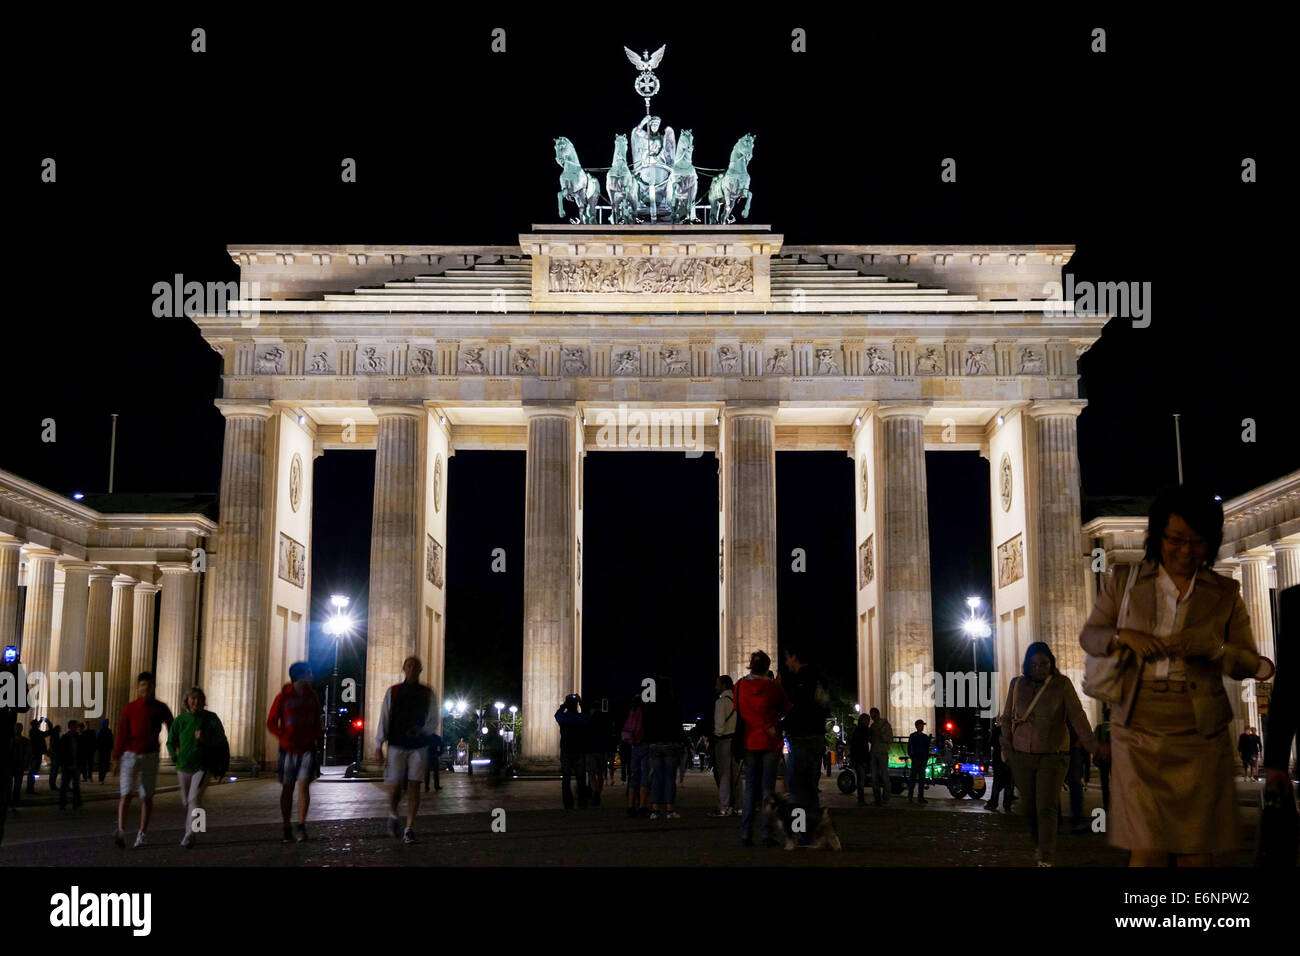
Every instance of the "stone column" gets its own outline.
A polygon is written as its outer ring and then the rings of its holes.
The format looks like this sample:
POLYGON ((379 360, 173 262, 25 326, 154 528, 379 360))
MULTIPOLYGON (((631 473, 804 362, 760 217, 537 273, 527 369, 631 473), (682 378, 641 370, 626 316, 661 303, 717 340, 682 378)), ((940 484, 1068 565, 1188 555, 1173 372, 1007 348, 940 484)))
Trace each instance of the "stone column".
POLYGON ((1289 587, 1300 584, 1300 539, 1286 539, 1274 543, 1273 548, 1276 567, 1276 586, 1279 595, 1289 587))
POLYGON ((130 676, 132 682, 138 674, 145 671, 153 672, 155 652, 156 597, 161 587, 149 581, 142 581, 135 586, 133 601, 133 625, 130 676))
MULTIPOLYGON (((1277 660, 1273 637, 1271 603, 1269 589, 1268 563, 1271 553, 1267 548, 1249 551, 1239 556, 1242 579, 1242 597, 1250 619, 1251 629, 1258 652, 1274 661, 1277 660)), ((1255 695, 1253 679, 1238 683, 1230 679, 1224 679, 1230 696, 1244 697, 1246 706, 1242 715, 1248 725, 1260 728, 1258 706, 1255 695)))
POLYGON ((135 695, 135 679, 137 672, 131 673, 133 637, 133 610, 135 579, 125 575, 117 575, 112 580, 109 644, 109 663, 106 684, 106 710, 104 715, 109 719, 112 730, 117 733, 122 709, 135 695))
POLYGON ((224 404, 219 406, 226 418, 219 506, 219 524, 214 571, 210 640, 206 644, 209 707, 219 715, 224 724, 234 769, 248 770, 260 754, 266 714, 258 712, 258 683, 266 679, 262 667, 262 650, 267 638, 264 602, 264 569, 270 554, 263 527, 271 517, 265 505, 267 422, 275 412, 267 406, 224 404))
MULTIPOLYGON (((108 718, 114 729, 119 715, 112 713, 108 706, 107 695, 110 684, 110 633, 113 572, 103 568, 94 568, 89 573, 84 669, 88 672, 95 683, 99 709, 98 718, 108 718)), ((92 725, 98 729, 97 721, 92 725)))
MULTIPOLYGON (((57 553, 46 548, 32 547, 27 549, 27 587, 21 649, 21 658, 28 674, 48 672, 50 646, 52 635, 55 564, 57 553)), ((28 720, 49 714, 48 692, 42 692, 39 700, 33 702, 33 711, 26 716, 28 720)))
POLYGON ((521 744, 522 766, 534 772, 556 768, 559 756, 559 729, 552 715, 575 685, 573 617, 574 611, 575 513, 574 480, 576 410, 573 406, 524 407, 528 418, 525 506, 524 603, 524 630, 522 704, 525 724, 521 744))
MULTIPOLYGON (((68 562, 61 565, 64 572, 60 633, 57 648, 57 659, 51 663, 50 670, 67 673, 80 673, 86 670, 86 632, 88 619, 89 577, 92 565, 80 562, 68 562)), ((52 709, 51 721, 66 727, 70 719, 84 720, 87 710, 94 709, 91 701, 74 697, 74 701, 60 700, 58 707, 52 709)), ((79 678, 75 683, 79 696, 94 692, 93 673, 90 686, 85 685, 79 678)), ((61 687, 72 687, 65 682, 61 687)))
POLYGON ((0 533, 0 648, 18 644, 17 623, 18 596, 18 580, 22 542, 17 538, 0 533))
POLYGON ((197 577, 187 562, 160 564, 163 576, 157 659, 157 697, 178 714, 184 705, 183 695, 193 686, 195 665, 195 598, 197 587, 197 577))
POLYGON ((771 657, 774 671, 778 669, 776 507, 774 423, 776 407, 747 407, 742 405, 726 407, 724 465, 727 470, 725 511, 727 530, 723 551, 727 573, 727 673, 736 680, 748 673, 749 655, 761 649, 771 657))
POLYGON ((365 719, 364 757, 369 761, 376 746, 371 731, 377 727, 385 690, 402 678, 401 665, 406 657, 416 653, 420 632, 423 589, 421 585, 424 556, 423 527, 423 463, 427 412, 422 406, 371 406, 378 417, 366 654, 365 719))
MULTIPOLYGON (((927 483, 924 440, 925 406, 885 406, 878 409, 879 429, 877 440, 879 469, 883 472, 881 485, 883 528, 877 539, 882 614, 881 629, 884 687, 892 687, 893 674, 906 674, 917 695, 921 694, 920 682, 934 669, 927 483)), ((896 708, 887 699, 878 705, 900 734, 918 718, 934 727, 934 706, 927 706, 919 699, 908 707, 896 708)))
POLYGON ((1079 637, 1088 612, 1085 585, 1079 573, 1084 561, 1081 532, 1079 467, 1077 447, 1077 418, 1083 407, 1083 402, 1036 402, 1027 409, 1026 424, 1033 432, 1026 488, 1032 488, 1030 520, 1031 537, 1027 556, 1033 567, 1029 583, 1035 598, 1035 640, 1047 642, 1056 658, 1058 668, 1081 687, 1084 656, 1079 637))

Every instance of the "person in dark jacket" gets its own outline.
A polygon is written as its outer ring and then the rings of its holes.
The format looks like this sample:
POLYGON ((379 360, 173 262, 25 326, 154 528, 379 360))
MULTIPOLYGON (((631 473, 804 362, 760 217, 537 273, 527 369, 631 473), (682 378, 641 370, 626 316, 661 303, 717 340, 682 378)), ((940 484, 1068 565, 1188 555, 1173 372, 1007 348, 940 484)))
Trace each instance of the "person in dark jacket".
POLYGON ((47 734, 41 725, 46 722, 42 719, 31 720, 30 731, 31 744, 29 764, 27 770, 27 781, 26 792, 30 795, 36 795, 35 778, 41 771, 42 761, 46 754, 48 745, 47 734))
POLYGON ((1272 796, 1293 796, 1293 781, 1290 774, 1290 753, 1300 720, 1300 649, 1300 585, 1293 585, 1281 591, 1278 597, 1279 638, 1278 647, 1287 649, 1280 654, 1269 704, 1269 711, 1265 728, 1263 765, 1265 772, 1265 791, 1272 796))
POLYGON ((47 742, 47 751, 49 759, 49 784, 52 794, 57 788, 57 775, 59 767, 60 743, 63 735, 61 725, 55 725, 50 732, 47 742))
MULTIPOLYGON (((22 761, 25 740, 22 736, 22 725, 18 715, 29 711, 26 704, 19 706, 16 700, 0 703, 0 842, 3 841, 5 822, 12 790, 12 802, 16 807, 19 802, 22 774, 27 765, 22 761)), ((0 670, 16 679, 22 679, 22 666, 15 660, 0 664, 0 670)))
MULTIPOLYGON (((820 813, 818 792, 819 772, 826 747, 826 719, 829 712, 829 695, 816 669, 799 655, 808 653, 801 647, 790 643, 785 649, 784 656, 786 670, 782 683, 792 706, 783 723, 784 732, 789 741, 788 777, 787 784, 789 793, 795 805, 805 809, 807 821, 816 820, 820 813)), ((811 845, 813 841, 812 827, 808 826, 799 836, 800 845, 811 845)))
POLYGON ((435 792, 441 790, 440 781, 440 756, 442 748, 442 736, 437 734, 431 734, 428 749, 428 761, 425 772, 424 791, 428 794, 430 787, 430 775, 432 775, 435 792))
POLYGON ((925 721, 917 719, 915 723, 915 730, 908 738, 908 753, 911 766, 908 783, 908 801, 913 802, 913 791, 918 790, 916 801, 923 804, 927 802, 924 796, 925 788, 925 770, 929 761, 932 743, 930 735, 924 733, 925 721))
POLYGON ((87 722, 83 722, 79 733, 78 750, 78 755, 80 775, 83 782, 90 782, 92 777, 94 757, 96 748, 96 732, 87 722))
POLYGON ((590 717, 583 712, 581 697, 577 694, 569 694, 554 715, 560 730, 562 801, 565 810, 574 809, 575 803, 570 781, 576 777, 577 789, 577 808, 587 808, 589 801, 589 793, 586 781, 585 762, 585 749, 587 745, 587 726, 590 717))
POLYGON ((671 679, 665 675, 655 677, 656 700, 646 703, 644 710, 645 727, 644 740, 649 746, 649 759, 651 778, 651 808, 650 819, 680 819, 680 814, 673 809, 676 798, 678 768, 686 742, 681 705, 675 695, 671 679))
POLYGON ((864 793, 871 774, 870 753, 871 734, 870 729, 870 716, 864 713, 859 715, 849 743, 849 756, 855 776, 858 805, 865 805, 864 793))
POLYGON ((82 801, 80 791, 80 773, 81 763, 79 750, 80 744, 80 724, 76 721, 71 721, 66 732, 61 734, 57 747, 57 762, 61 772, 59 792, 59 809, 66 809, 68 792, 72 792, 74 810, 80 808, 82 801))
POLYGON ((15 807, 21 805, 21 798, 26 770, 30 764, 31 754, 31 740, 23 734, 23 725, 21 721, 16 721, 13 728, 10 766, 12 770, 11 799, 10 804, 15 807))
POLYGON ((114 734, 110 728, 108 718, 101 718, 96 740, 95 752, 97 763, 98 780, 101 785, 105 781, 111 762, 114 749, 114 734))

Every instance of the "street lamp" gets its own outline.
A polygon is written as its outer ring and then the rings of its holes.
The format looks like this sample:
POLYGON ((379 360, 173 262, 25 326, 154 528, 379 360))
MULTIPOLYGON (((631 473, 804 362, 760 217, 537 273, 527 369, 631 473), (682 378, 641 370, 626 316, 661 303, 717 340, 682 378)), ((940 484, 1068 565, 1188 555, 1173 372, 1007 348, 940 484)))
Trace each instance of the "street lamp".
POLYGON ((345 595, 333 594, 330 599, 335 611, 327 620, 324 626, 326 634, 334 637, 334 661, 331 687, 327 689, 326 712, 327 752, 331 743, 336 745, 337 705, 339 693, 339 665, 340 641, 351 635, 355 624, 345 611, 351 600, 345 595))
POLYGON ((972 639, 973 668, 978 673, 978 661, 977 652, 979 639, 986 638, 991 635, 991 629, 989 625, 982 617, 978 617, 976 612, 981 603, 981 599, 975 596, 966 598, 966 603, 970 611, 970 616, 962 622, 962 629, 966 636, 972 639))

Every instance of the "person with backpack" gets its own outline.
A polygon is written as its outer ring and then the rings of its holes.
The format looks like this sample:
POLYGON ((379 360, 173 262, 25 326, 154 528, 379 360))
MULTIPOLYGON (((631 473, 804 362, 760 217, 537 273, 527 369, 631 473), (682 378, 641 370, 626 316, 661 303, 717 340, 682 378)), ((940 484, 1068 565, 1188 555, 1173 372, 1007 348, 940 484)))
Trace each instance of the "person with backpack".
POLYGON ((375 762, 384 762, 383 744, 387 742, 388 748, 384 779, 390 790, 389 832, 395 838, 401 837, 406 845, 415 843, 414 824, 420 806, 420 783, 426 774, 430 740, 438 731, 440 714, 432 688, 419 682, 423 664, 417 656, 409 656, 402 664, 403 682, 389 687, 383 698, 376 734, 375 762), (407 793, 408 805, 404 831, 398 813, 403 791, 407 793))
POLYGON ((737 813, 736 804, 739 782, 739 764, 732 759, 733 745, 737 723, 737 714, 734 699, 734 683, 729 675, 720 675, 715 681, 715 700, 713 724, 713 771, 719 794, 718 810, 710 811, 709 816, 726 817, 737 813))
POLYGON ((628 817, 634 817, 649 813, 649 783, 648 760, 649 747, 644 738, 644 710, 639 696, 633 699, 621 732, 621 740, 628 753, 626 764, 628 785, 628 817))
POLYGON ((229 748, 223 725, 217 715, 205 709, 206 698, 203 690, 195 685, 186 694, 184 708, 171 725, 167 742, 168 751, 176 768, 179 792, 185 812, 185 828, 180 845, 185 848, 193 847, 196 832, 206 831, 205 812, 202 806, 203 795, 210 780, 224 775, 229 766, 229 748))
POLYGON ((586 778, 585 748, 588 744, 588 726, 591 717, 583 711, 581 696, 575 693, 567 695, 555 715, 555 719, 560 728, 562 803, 566 810, 574 809, 575 804, 571 781, 576 779, 577 791, 577 808, 582 809, 588 806, 590 794, 586 778))
POLYGON ((666 674, 655 677, 656 698, 645 705, 645 738, 649 746, 651 801, 650 819, 681 819, 674 807, 676 798, 678 769, 686 743, 681 705, 674 693, 671 680, 666 674))
MULTIPOLYGON (((777 763, 783 749, 783 738, 776 725, 790 710, 792 705, 780 683, 768 676, 771 660, 764 651, 755 651, 750 658, 750 673, 735 684, 734 692, 738 721, 732 745, 743 747, 745 784, 741 825, 742 845, 753 846, 754 813, 761 812, 760 806, 775 792, 777 763)), ((772 816, 763 812, 761 828, 763 846, 775 846, 772 816)))

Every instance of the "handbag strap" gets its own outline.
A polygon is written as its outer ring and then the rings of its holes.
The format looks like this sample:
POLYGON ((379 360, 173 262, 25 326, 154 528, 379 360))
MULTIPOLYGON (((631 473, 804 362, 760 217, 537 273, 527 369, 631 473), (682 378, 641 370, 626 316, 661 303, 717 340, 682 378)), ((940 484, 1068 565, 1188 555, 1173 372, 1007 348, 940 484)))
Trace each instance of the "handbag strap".
POLYGON ((1014 710, 1014 697, 1013 700, 1013 713, 1012 711, 1013 724, 1021 724, 1027 721, 1034 708, 1053 677, 1049 674, 1042 686, 1034 696, 1024 714, 1017 717, 1014 710))
POLYGON ((1130 566, 1116 621, 1116 628, 1117 632, 1126 626, 1131 592, 1141 566, 1141 564, 1130 566))

